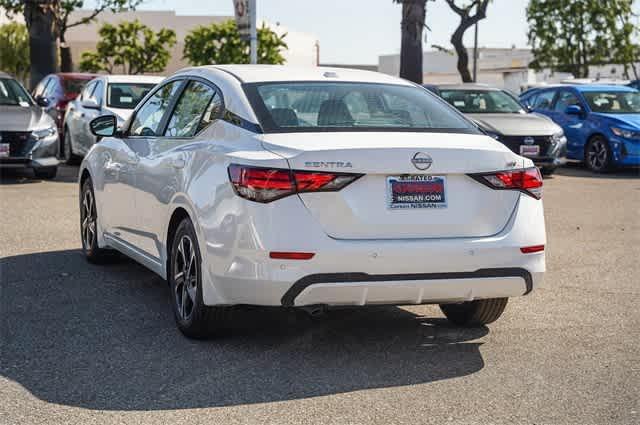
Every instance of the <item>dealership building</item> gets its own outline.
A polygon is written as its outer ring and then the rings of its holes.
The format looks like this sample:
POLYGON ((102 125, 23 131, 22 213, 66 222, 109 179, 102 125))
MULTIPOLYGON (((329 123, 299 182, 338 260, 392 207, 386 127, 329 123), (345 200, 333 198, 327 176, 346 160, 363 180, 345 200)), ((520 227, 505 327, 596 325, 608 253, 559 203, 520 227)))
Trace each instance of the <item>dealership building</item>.
MULTIPOLYGON (((155 11, 137 10, 126 12, 114 13, 107 11, 100 14, 94 21, 87 24, 70 28, 66 34, 66 40, 72 52, 74 66, 78 67, 83 51, 94 51, 100 38, 98 32, 103 23, 116 24, 123 21, 131 21, 138 20, 155 31, 166 28, 176 31, 176 44, 171 50, 170 59, 164 74, 170 74, 189 65, 183 58, 184 40, 189 32, 199 26, 204 26, 235 18, 231 16, 179 15, 172 11, 155 11)), ((293 30, 276 23, 264 22, 258 24, 259 28, 263 23, 279 35, 286 34, 284 39, 289 48, 282 52, 287 64, 302 66, 318 66, 319 48, 318 39, 314 35, 293 30)), ((91 14, 92 10, 80 10, 72 13, 68 22, 75 22, 91 14)), ((0 8, 0 24, 6 23, 7 19, 4 13, 0 8)), ((14 20, 22 21, 22 16, 15 16, 14 20)))

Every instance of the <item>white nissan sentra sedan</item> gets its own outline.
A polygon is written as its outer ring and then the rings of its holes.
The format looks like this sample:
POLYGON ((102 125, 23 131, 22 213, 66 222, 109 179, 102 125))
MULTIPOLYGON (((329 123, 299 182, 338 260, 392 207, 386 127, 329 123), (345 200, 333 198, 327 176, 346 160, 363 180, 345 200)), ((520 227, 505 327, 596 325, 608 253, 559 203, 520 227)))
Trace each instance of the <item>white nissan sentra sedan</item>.
POLYGON ((455 109, 426 90, 404 80, 377 73, 343 69, 234 65, 187 68, 164 80, 142 100, 120 130, 114 116, 98 117, 91 122, 92 132, 103 139, 90 149, 79 170, 82 246, 88 261, 100 262, 115 248, 169 281, 175 318, 179 329, 188 337, 203 337, 227 328, 234 305, 251 305, 320 308, 335 306, 438 304, 449 320, 458 325, 482 325, 496 320, 506 308, 508 298, 529 294, 545 272, 545 229, 542 200, 542 178, 530 159, 523 158, 483 133, 455 109))

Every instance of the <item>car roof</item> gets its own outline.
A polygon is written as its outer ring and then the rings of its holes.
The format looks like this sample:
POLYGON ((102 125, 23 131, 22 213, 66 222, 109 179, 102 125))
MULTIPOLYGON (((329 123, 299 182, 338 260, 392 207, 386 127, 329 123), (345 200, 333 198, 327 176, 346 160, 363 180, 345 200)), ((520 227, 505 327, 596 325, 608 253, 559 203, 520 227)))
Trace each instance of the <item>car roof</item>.
POLYGON ((440 90, 466 90, 487 91, 501 91, 501 89, 494 87, 489 86, 485 84, 471 83, 459 83, 455 84, 434 84, 433 86, 440 90))
POLYGON ((622 85, 612 85, 596 84, 591 85, 586 85, 572 86, 577 90, 582 92, 601 91, 613 91, 628 92, 632 92, 635 90, 630 87, 622 85))
POLYGON ((62 79, 65 80, 69 79, 70 80, 90 80, 95 78, 99 76, 99 74, 89 73, 75 73, 71 72, 65 73, 66 72, 62 72, 60 73, 54 74, 58 76, 62 79))
POLYGON ((137 75, 103 75, 97 77, 103 78, 109 83, 147 83, 156 84, 164 80, 166 78, 163 76, 137 75))
POLYGON ((382 83, 401 85, 413 86, 413 83, 388 75, 371 71, 343 68, 321 67, 302 67, 282 65, 209 65, 198 68, 220 70, 232 75, 242 83, 290 81, 314 81, 359 82, 382 83))
POLYGON ((554 89, 567 88, 572 88, 578 91, 582 92, 605 91, 633 92, 635 90, 631 87, 622 85, 590 84, 578 84, 574 85, 568 84, 558 84, 556 85, 551 85, 543 87, 535 88, 530 89, 521 94, 521 96, 526 96, 543 91, 554 89))

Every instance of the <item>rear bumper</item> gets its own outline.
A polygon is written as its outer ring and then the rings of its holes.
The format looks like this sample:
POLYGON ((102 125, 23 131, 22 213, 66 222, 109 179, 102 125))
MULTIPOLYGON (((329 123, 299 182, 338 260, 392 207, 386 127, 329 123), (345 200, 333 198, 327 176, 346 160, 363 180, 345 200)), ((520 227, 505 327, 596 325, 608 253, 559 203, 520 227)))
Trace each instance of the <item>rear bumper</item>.
POLYGON ((386 275, 371 275, 363 273, 323 274, 311 275, 297 281, 284 295, 281 300, 283 306, 313 305, 318 304, 341 305, 395 304, 415 304, 458 301, 469 301, 475 299, 509 297, 525 295, 533 290, 534 278, 541 279, 541 274, 532 274, 524 268, 497 268, 466 272, 386 275))
MULTIPOLYGON (((240 226, 227 218, 227 230, 237 226, 238 238, 229 238, 229 244, 224 243, 225 235, 201 229, 204 241, 200 249, 203 254, 203 298, 206 305, 254 304, 274 306, 396 304, 418 304, 467 301, 472 299, 507 297, 526 295, 538 286, 545 271, 545 252, 522 254, 520 247, 546 244, 542 202, 523 194, 505 228, 493 236, 477 238, 449 238, 382 240, 341 240, 328 237, 309 214, 300 209, 298 214, 250 215, 253 219, 250 226, 240 226), (308 260, 278 260, 269 258, 269 251, 287 251, 314 252, 314 257, 308 260), (248 231, 269 228, 269 233, 253 235, 248 231)), ((292 197, 279 201, 300 208, 299 200, 292 197)))

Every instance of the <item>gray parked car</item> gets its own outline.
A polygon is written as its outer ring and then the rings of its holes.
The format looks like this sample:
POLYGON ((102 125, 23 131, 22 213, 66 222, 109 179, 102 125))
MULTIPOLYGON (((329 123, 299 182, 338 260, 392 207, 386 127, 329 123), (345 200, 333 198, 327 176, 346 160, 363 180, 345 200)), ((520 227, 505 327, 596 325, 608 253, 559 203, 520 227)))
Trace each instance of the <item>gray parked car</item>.
POLYGON ((558 166, 566 161, 566 145, 567 141, 562 129, 550 119, 540 114, 532 113, 507 91, 479 84, 453 84, 449 85, 431 85, 427 88, 441 97, 477 123, 483 130, 519 155, 530 158, 541 170, 544 175, 551 175, 558 166))
POLYGON ((55 122, 44 110, 46 100, 42 100, 42 104, 38 105, 19 82, 7 74, 0 72, 0 168, 32 168, 37 178, 50 179, 55 177, 59 161, 56 157, 58 146, 58 134, 55 122))

